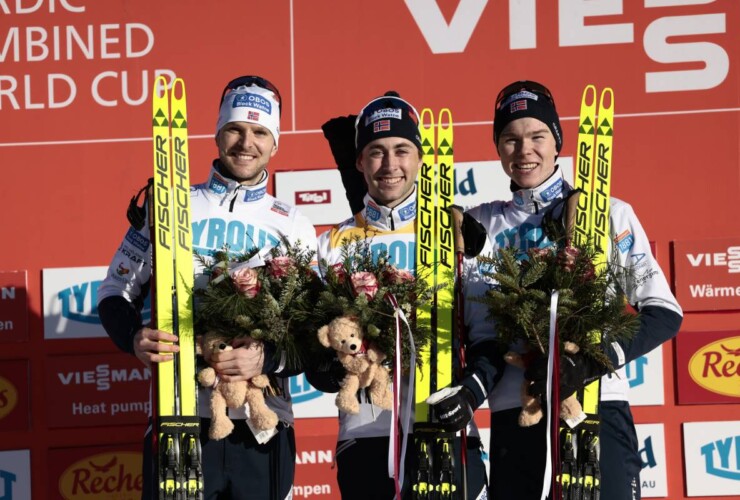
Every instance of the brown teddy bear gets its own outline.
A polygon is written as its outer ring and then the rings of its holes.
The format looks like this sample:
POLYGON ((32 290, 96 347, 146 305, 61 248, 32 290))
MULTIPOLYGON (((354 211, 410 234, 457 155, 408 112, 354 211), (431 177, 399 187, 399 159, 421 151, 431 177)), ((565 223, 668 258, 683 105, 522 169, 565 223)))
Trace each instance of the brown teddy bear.
MULTIPOLYGON (((246 403, 249 408, 249 420, 255 428, 262 431, 275 428, 278 423, 278 418, 275 412, 266 405, 264 396, 263 389, 269 386, 269 378, 265 375, 259 375, 247 381, 226 382, 220 380, 213 368, 209 366, 201 370, 198 374, 198 380, 201 385, 212 388, 210 406, 212 416, 209 431, 209 438, 216 440, 222 439, 231 433, 234 426, 227 414, 227 408, 240 408, 246 403)), ((226 338, 213 332, 208 332, 203 339, 201 352, 207 363, 216 353, 233 349, 226 338)))
POLYGON ((389 386, 389 374, 387 368, 381 365, 386 356, 365 340, 362 328, 356 317, 342 316, 334 319, 331 323, 320 328, 318 332, 319 342, 326 347, 331 347, 337 352, 338 358, 347 372, 336 398, 336 405, 342 412, 354 414, 359 413, 359 404, 356 394, 359 389, 369 388, 369 393, 372 403, 380 408, 391 410, 393 399, 389 386))
MULTIPOLYGON (((522 384, 521 390, 522 410, 519 417, 519 425, 523 427, 528 427, 536 424, 542 419, 543 415, 540 398, 529 394, 529 387, 533 382, 525 379, 522 384)), ((570 395, 560 403, 560 417, 572 427, 581 422, 586 416, 583 411, 581 405, 574 394, 570 395)), ((526 364, 523 355, 509 350, 504 356, 504 360, 511 365, 524 369, 526 364)), ((563 349, 570 354, 574 354, 579 351, 579 347, 575 343, 569 342, 564 342, 563 349)))

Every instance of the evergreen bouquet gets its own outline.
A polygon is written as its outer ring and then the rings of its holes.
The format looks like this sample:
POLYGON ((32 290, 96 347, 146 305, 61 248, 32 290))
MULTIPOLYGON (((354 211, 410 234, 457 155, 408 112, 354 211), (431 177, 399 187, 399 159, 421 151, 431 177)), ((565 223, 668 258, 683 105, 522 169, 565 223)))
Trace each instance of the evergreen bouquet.
MULTIPOLYGON (((371 240, 357 236, 343 240, 341 248, 341 261, 333 265, 321 261, 326 287, 321 293, 316 306, 316 315, 326 324, 339 317, 349 317, 358 322, 367 340, 390 360, 394 359, 396 326, 395 309, 389 300, 388 294, 392 294, 409 321, 412 332, 414 346, 417 351, 431 339, 431 329, 417 325, 415 320, 417 307, 432 302, 434 290, 423 277, 415 276, 409 271, 396 268, 390 262, 387 252, 373 252, 371 240)), ((402 370, 407 371, 410 365, 410 347, 404 332, 402 346, 402 370)))
POLYGON ((495 321, 497 336, 504 349, 520 341, 536 354, 548 355, 551 293, 558 290, 557 321, 561 353, 565 342, 573 343, 586 355, 608 370, 613 372, 613 366, 593 335, 599 331, 607 342, 632 338, 639 325, 638 317, 625 308, 626 298, 619 284, 626 271, 610 262, 597 271, 594 265, 595 249, 591 243, 583 245, 556 245, 545 248, 532 248, 525 252, 512 247, 502 248, 490 257, 479 257, 485 275, 497 283, 478 300, 487 305, 490 318, 495 321))
POLYGON ((227 246, 214 252, 211 258, 197 256, 210 275, 207 287, 195 291, 195 330, 200 334, 210 332, 229 340, 247 336, 255 340, 270 342, 286 355, 286 367, 299 368, 310 356, 312 351, 319 348, 315 333, 318 327, 314 320, 313 308, 323 288, 322 281, 312 267, 315 253, 297 244, 292 245, 283 237, 282 246, 271 249, 263 261, 256 250, 234 255, 230 254, 227 246))

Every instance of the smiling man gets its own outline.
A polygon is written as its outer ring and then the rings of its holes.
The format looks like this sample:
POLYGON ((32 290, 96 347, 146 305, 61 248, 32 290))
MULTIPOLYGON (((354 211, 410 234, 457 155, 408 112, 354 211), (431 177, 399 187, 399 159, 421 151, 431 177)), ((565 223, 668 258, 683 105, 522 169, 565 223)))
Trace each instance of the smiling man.
MULTIPOLYGON (((190 189, 194 249, 204 257, 228 244, 230 252, 238 254, 257 248, 263 257, 285 237, 293 244, 299 241, 313 251, 316 245, 315 229, 310 221, 293 207, 270 196, 267 191, 269 161, 276 153, 279 145, 281 101, 277 88, 259 75, 235 78, 225 86, 221 97, 215 135, 218 157, 213 163, 205 183, 195 185, 190 189)), ((228 413, 234 424, 234 431, 226 439, 214 440, 209 438, 211 388, 199 388, 204 499, 227 498, 282 499, 291 498, 294 473, 295 440, 293 428, 293 416, 287 377, 292 374, 275 346, 264 343, 260 349, 238 348, 218 354, 213 366, 221 381, 243 381, 261 373, 275 375, 279 389, 266 397, 267 405, 277 413, 280 421, 269 440, 257 439, 247 422, 248 407, 229 408, 228 413)), ((177 337, 168 332, 150 328, 142 323, 141 310, 148 291, 152 263, 149 230, 141 213, 132 223, 98 292, 100 318, 109 336, 120 349, 135 356, 147 366, 161 362, 171 362, 178 349, 177 337), (117 275, 116 268, 121 263, 133 271, 122 277, 117 275)), ((156 460, 151 455, 151 437, 145 439, 142 499, 156 498, 154 479, 156 460)), ((210 279, 199 259, 194 258, 196 287, 210 279)), ((145 209, 134 206, 128 211, 135 213, 145 209)), ((234 347, 244 347, 235 340, 234 347)))
MULTIPOLYGON (((319 255, 322 265, 330 266, 343 261, 342 242, 353 237, 368 238, 375 256, 387 253, 391 264, 400 269, 415 272, 416 177, 422 165, 421 139, 418 131, 419 117, 414 107, 393 91, 368 103, 355 119, 355 167, 363 175, 367 188, 363 209, 347 220, 321 235, 319 239, 319 255)), ((357 415, 341 412, 336 453, 337 479, 342 498, 357 500, 381 500, 394 498, 394 485, 388 474, 388 455, 392 413, 372 404, 363 390, 358 392, 360 411, 357 415)), ((467 499, 458 494, 455 498, 462 500, 482 500, 486 494, 486 475, 477 427, 471 422, 467 444, 467 499)), ((324 392, 338 392, 343 372, 331 374, 307 373, 310 383, 324 392)), ((463 492, 461 462, 456 462, 455 478, 458 492, 463 492)), ((414 470, 417 456, 409 450, 406 455, 406 471, 414 470)), ((402 498, 412 497, 410 472, 405 477, 402 498)), ((351 126, 351 122, 345 119, 334 119, 342 127, 351 126)), ((454 442, 455 456, 459 456, 460 442, 458 437, 454 442)), ((343 138, 352 136, 343 130, 338 135, 343 138)), ((409 388, 404 384, 402 394, 409 388)))
MULTIPOLYGON (((677 334, 682 320, 682 311, 671 291, 665 276, 652 255, 648 238, 631 206, 613 196, 610 201, 610 239, 607 258, 624 272, 619 277, 619 283, 633 307, 640 313, 640 327, 630 341, 612 341, 606 334, 602 346, 617 372, 605 376, 604 370, 583 356, 561 354, 560 367, 561 389, 564 381, 570 380, 580 387, 601 376, 599 413, 602 423, 598 437, 602 500, 635 500, 640 498, 639 474, 642 462, 638 453, 636 433, 627 398, 628 384, 624 365, 650 351, 677 334), (629 235, 629 245, 615 245, 618 235, 629 235)), ((485 203, 469 210, 467 214, 480 222, 485 229, 492 252, 504 247, 513 247, 523 253, 532 248, 544 248, 553 245, 543 230, 543 219, 550 214, 556 220, 562 220, 564 200, 573 192, 556 163, 564 141, 553 97, 547 88, 537 82, 519 81, 506 86, 499 94, 495 106, 493 138, 504 170, 511 180, 512 200, 485 203)), ((540 376, 512 365, 502 366, 500 348, 497 344, 495 326, 486 320, 487 311, 481 302, 467 300, 465 308, 469 344, 465 355, 469 367, 458 391, 446 391, 462 405, 472 401, 477 408, 487 394, 491 412, 490 461, 491 479, 490 498, 504 500, 540 500, 546 460, 546 419, 531 427, 521 427, 517 421, 521 410, 521 387, 525 375, 532 381, 540 376)), ((484 294, 489 285, 478 273, 472 272, 466 281, 466 298, 484 294)), ((509 348, 521 351, 522 346, 516 345, 509 348)), ((561 390, 562 397, 566 397, 569 391, 561 390)))

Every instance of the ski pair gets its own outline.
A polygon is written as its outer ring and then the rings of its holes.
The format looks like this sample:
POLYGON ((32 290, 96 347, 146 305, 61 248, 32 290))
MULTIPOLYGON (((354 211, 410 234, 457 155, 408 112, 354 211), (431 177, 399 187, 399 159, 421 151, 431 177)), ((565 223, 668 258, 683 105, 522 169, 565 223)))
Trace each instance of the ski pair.
POLYGON ((422 144, 422 166, 419 173, 417 190, 416 245, 416 274, 436 290, 433 301, 417 310, 417 324, 431 328, 432 340, 420 351, 421 367, 415 374, 415 405, 414 448, 418 461, 418 468, 412 475, 412 495, 415 500, 460 498, 455 486, 453 443, 455 432, 449 432, 436 423, 425 400, 433 393, 452 384, 453 356, 453 315, 455 272, 455 249, 453 223, 451 208, 454 202, 453 124, 450 109, 442 109, 436 119, 432 110, 425 107, 420 116, 419 130, 422 144))
MULTIPOLYGON (((577 201, 571 236, 576 245, 592 244, 597 251, 594 260, 595 273, 605 272, 610 234, 610 190, 612 163, 614 109, 614 94, 611 88, 604 88, 597 99, 597 91, 595 85, 587 85, 583 91, 580 111, 575 176, 575 188, 581 191, 577 201)), ((553 428, 553 442, 560 442, 560 446, 553 446, 555 456, 559 455, 559 460, 552 460, 560 469, 560 474, 553 476, 553 497, 565 500, 598 500, 600 487, 599 452, 598 440, 600 420, 598 412, 600 397, 600 379, 597 379, 576 393, 587 418, 573 429, 561 421, 558 429, 553 428)), ((591 336, 594 343, 601 341, 601 332, 594 331, 591 336)), ((555 378, 559 371, 554 368, 555 378)), ((557 387, 557 380, 552 384, 557 387)))
POLYGON ((203 483, 201 462, 200 429, 195 372, 195 348, 192 295, 194 271, 191 227, 189 165, 185 83, 179 78, 174 80, 169 90, 165 79, 160 76, 155 80, 152 91, 152 116, 154 175, 149 210, 150 238, 152 242, 152 292, 153 328, 178 335, 179 352, 174 354, 174 361, 157 363, 155 377, 154 434, 157 438, 154 448, 157 464, 157 490, 159 500, 198 500, 203 498, 203 483))

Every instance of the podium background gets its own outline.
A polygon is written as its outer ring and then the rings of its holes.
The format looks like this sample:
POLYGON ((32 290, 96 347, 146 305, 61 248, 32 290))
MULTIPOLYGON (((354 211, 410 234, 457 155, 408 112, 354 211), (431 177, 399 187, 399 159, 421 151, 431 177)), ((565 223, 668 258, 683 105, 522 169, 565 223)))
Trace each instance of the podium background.
MULTIPOLYGON (((192 182, 202 182, 216 153, 213 137, 222 85, 237 75, 260 74, 279 86, 283 97, 281 148, 271 163, 270 191, 312 215, 320 231, 350 215, 320 125, 331 117, 356 113, 370 99, 392 88, 418 107, 451 108, 455 122, 455 155, 460 199, 469 204, 506 196, 506 183, 491 139, 494 93, 516 79, 533 79, 545 84, 554 92, 565 135, 561 166, 572 168, 581 91, 588 84, 615 89, 616 105, 612 195, 633 205, 687 313, 679 336, 631 368, 636 421, 643 425, 644 493, 675 499, 740 497, 740 359, 733 353, 740 345, 740 269, 738 200, 740 196, 740 3, 733 0, 556 0, 440 0, 372 1, 289 0, 224 2, 176 0, 8 0, 0 2, 0 197, 2 201, 0 271, 0 498, 136 498, 149 377, 136 360, 119 353, 98 326, 93 292, 127 228, 125 205, 151 174, 150 91, 155 73, 181 76, 187 83, 192 182), (706 356, 714 342, 726 348, 718 377, 691 368, 692 355, 706 356), (734 291, 735 295, 696 298, 690 286, 710 283, 734 291)), ((336 428, 332 397, 319 395, 299 377, 295 381, 299 463, 294 498, 338 498, 332 463, 336 428)), ((475 416, 482 427, 488 427, 487 409, 475 416)))

